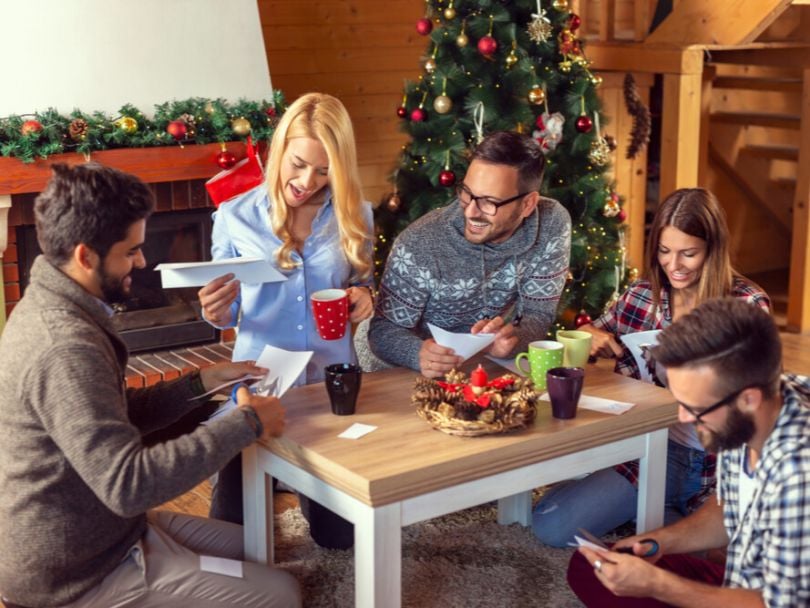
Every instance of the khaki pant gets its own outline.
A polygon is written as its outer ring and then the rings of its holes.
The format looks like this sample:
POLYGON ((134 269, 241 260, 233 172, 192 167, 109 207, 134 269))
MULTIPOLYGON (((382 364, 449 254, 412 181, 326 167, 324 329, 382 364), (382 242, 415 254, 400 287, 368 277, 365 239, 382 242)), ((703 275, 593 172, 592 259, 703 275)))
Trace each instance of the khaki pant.
POLYGON ((115 570, 104 579, 101 584, 64 608, 156 608, 160 607, 207 608, 237 607, 244 608, 297 608, 302 606, 298 582, 287 572, 255 563, 243 562, 243 579, 200 571, 200 554, 241 560, 243 556, 243 531, 241 526, 215 520, 160 511, 150 513, 147 532, 115 570))

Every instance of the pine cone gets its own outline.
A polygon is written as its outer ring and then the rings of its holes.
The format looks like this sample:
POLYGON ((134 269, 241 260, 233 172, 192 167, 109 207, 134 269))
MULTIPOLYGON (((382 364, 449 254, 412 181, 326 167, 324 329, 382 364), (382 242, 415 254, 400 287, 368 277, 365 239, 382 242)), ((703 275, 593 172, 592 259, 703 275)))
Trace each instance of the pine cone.
POLYGON ((623 89, 625 102, 628 112, 633 118, 633 124, 631 132, 630 141, 625 158, 631 159, 635 158, 639 151, 649 143, 651 130, 651 117, 649 109, 645 106, 638 92, 634 78, 629 72, 625 77, 623 85, 623 89))
POLYGON ((444 416, 448 418, 454 418, 456 415, 456 409, 451 405, 445 402, 443 402, 438 405, 437 411, 444 416))
POLYGON ((496 412, 491 409, 484 409, 478 416, 478 420, 487 423, 491 423, 495 421, 496 417, 496 412))
POLYGON ((79 118, 72 120, 68 127, 68 132, 71 139, 78 142, 86 139, 89 130, 88 123, 84 119, 79 118))
POLYGON ((445 374, 445 378, 448 383, 456 384, 465 383, 467 382, 467 376, 462 372, 454 369, 445 374))

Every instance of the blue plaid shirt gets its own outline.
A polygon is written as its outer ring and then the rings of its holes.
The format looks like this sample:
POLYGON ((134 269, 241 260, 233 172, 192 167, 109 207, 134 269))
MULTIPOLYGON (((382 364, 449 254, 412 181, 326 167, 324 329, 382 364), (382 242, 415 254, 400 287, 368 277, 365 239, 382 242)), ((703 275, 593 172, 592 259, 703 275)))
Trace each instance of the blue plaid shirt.
POLYGON ((738 485, 743 447, 720 454, 718 498, 723 504, 724 522, 730 541, 728 548, 724 586, 761 590, 766 607, 789 607, 810 606, 810 377, 787 374, 782 379, 783 406, 774 428, 764 446, 756 471, 756 490, 745 513, 739 513, 738 485))

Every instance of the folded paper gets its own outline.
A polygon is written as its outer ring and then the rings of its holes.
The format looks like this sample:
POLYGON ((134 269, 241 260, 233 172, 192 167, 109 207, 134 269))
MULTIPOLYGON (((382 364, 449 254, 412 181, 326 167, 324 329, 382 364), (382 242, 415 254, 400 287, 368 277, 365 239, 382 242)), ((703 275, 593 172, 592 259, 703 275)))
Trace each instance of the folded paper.
POLYGON ((442 346, 453 349, 456 355, 462 356, 464 360, 468 359, 491 344, 495 338, 495 334, 488 333, 488 334, 455 333, 445 330, 430 323, 427 324, 436 343, 442 346))
POLYGON ((176 263, 165 263, 157 265, 154 270, 161 272, 162 288, 196 287, 205 285, 216 278, 229 273, 233 273, 237 279, 246 284, 257 284, 262 283, 284 281, 286 277, 273 267, 271 263, 266 260, 258 258, 238 257, 204 262, 176 263))

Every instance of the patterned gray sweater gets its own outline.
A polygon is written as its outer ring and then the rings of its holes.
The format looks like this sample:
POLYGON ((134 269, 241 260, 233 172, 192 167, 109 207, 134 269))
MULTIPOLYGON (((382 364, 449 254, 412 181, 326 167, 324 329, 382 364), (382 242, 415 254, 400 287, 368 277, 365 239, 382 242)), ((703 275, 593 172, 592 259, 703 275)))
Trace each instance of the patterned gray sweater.
POLYGON ((198 404, 188 377, 142 389, 125 389, 124 379, 128 353, 100 302, 41 256, 33 264, 31 282, 0 337, 0 426, 3 430, 0 453, 0 590, 10 601, 34 608, 63 605, 80 597, 113 570, 146 529, 145 512, 190 489, 215 472, 256 438, 241 412, 227 416, 178 439, 144 448, 141 435, 174 422, 198 404))
POLYGON ((530 341, 544 338, 555 316, 557 305, 567 276, 570 252, 571 226, 569 213, 557 201, 542 198, 534 214, 527 218, 509 239, 501 243, 472 244, 464 237, 464 215, 459 205, 455 204, 430 212, 412 224, 398 236, 390 253, 381 284, 377 307, 369 329, 369 343, 374 354, 389 363, 419 370, 418 354, 423 340, 429 336, 428 322, 453 332, 468 332, 476 321, 501 315, 521 317, 516 333, 519 339, 515 352, 524 351, 530 341))

